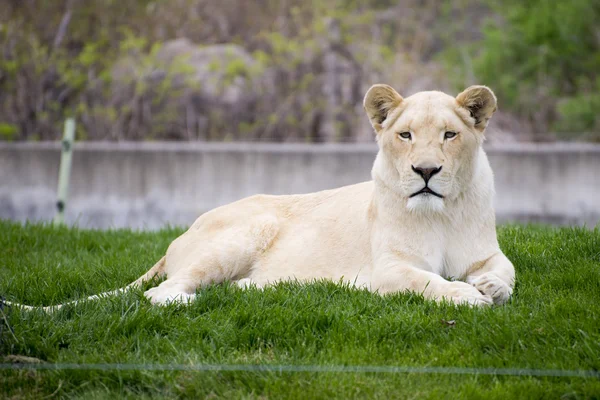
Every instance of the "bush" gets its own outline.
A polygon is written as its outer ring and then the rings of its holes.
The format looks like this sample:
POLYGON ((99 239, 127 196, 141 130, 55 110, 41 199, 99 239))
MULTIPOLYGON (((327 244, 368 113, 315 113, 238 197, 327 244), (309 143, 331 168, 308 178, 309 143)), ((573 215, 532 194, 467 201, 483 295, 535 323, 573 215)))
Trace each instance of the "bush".
MULTIPOLYGON (((484 25, 482 40, 476 43, 468 51, 472 61, 472 71, 479 80, 493 87, 501 100, 501 105, 525 119, 532 131, 543 133, 548 130, 567 132, 599 130, 600 116, 598 104, 600 60, 600 39, 598 25, 600 18, 600 3, 596 0, 573 0, 561 2, 542 0, 521 1, 515 0, 500 1, 488 0, 488 4, 497 14, 497 18, 489 18, 484 25)), ((454 51, 447 60, 462 64, 463 75, 470 66, 454 51)))
MULTIPOLYGON (((142 140, 165 139, 194 140, 342 141, 372 140, 372 132, 362 110, 361 101, 367 86, 380 80, 406 87, 418 69, 410 67, 419 62, 418 57, 407 64, 402 53, 431 53, 434 36, 425 22, 436 16, 436 6, 420 6, 418 0, 405 0, 399 5, 387 0, 312 2, 292 0, 283 8, 278 0, 224 0, 217 2, 201 0, 180 0, 171 2, 95 0, 80 2, 39 2, 35 0, 6 0, 0 19, 0 42, 3 46, 0 61, 0 121, 19 127, 14 140, 54 140, 60 137, 62 122, 67 115, 78 119, 78 140, 142 140), (236 46, 254 57, 254 63, 241 59, 210 63, 208 71, 219 77, 217 82, 195 80, 199 87, 181 83, 181 76, 186 74, 186 62, 170 63, 168 70, 155 62, 157 51, 175 39, 187 40, 198 46, 236 46), (244 93, 244 102, 221 99, 214 92, 206 96, 207 86, 244 93), (411 13, 410 23, 397 22, 406 11, 411 13)), ((202 76, 192 69, 191 75, 202 76)))

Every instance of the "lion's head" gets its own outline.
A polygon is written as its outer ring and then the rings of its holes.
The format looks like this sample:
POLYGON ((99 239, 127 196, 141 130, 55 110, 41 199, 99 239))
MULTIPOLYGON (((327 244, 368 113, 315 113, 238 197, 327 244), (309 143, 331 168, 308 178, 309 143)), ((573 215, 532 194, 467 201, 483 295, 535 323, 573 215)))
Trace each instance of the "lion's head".
POLYGON ((376 133, 380 151, 374 169, 375 178, 379 179, 406 200, 406 207, 410 210, 425 210, 440 211, 444 209, 446 202, 456 199, 472 182, 485 129, 489 120, 496 109, 496 97, 490 89, 484 86, 471 86, 461 93, 456 98, 437 91, 421 92, 406 98, 401 97, 393 88, 387 85, 373 85, 364 98, 364 107, 376 133))

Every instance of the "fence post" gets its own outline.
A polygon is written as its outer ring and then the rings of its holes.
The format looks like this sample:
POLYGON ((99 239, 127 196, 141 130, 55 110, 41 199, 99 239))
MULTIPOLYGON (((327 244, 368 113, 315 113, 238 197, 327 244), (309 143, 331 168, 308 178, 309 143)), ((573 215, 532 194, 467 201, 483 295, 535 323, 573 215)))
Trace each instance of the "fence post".
POLYGON ((68 118, 65 122, 64 134, 62 142, 62 146, 57 193, 57 212, 54 219, 54 224, 59 225, 64 224, 64 215, 66 207, 68 194, 71 168, 73 144, 75 133, 75 120, 72 118, 68 118))

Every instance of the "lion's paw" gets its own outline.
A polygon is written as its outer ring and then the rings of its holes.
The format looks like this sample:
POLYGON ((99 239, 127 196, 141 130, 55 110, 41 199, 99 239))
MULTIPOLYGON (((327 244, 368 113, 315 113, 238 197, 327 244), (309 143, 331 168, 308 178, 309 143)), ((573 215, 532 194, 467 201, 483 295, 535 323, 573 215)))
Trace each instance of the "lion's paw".
POLYGON ((489 306, 493 304, 492 298, 479 292, 476 288, 464 282, 456 281, 452 282, 449 282, 449 287, 446 293, 442 297, 456 304, 467 304, 473 306, 489 306))
POLYGON ((163 305, 169 304, 171 303, 188 304, 194 301, 196 296, 195 294, 190 294, 182 292, 170 290, 163 288, 159 286, 148 290, 144 293, 145 297, 149 299, 152 304, 163 305))
POLYGON ((468 277, 467 282, 475 287, 480 292, 491 297, 495 304, 503 304, 509 299, 512 294, 512 288, 508 284, 493 273, 486 273, 480 276, 468 277))
POLYGON ((255 281, 250 278, 245 278, 235 281, 234 281, 237 286, 243 289, 255 288, 258 289, 263 289, 263 286, 259 284, 255 281))

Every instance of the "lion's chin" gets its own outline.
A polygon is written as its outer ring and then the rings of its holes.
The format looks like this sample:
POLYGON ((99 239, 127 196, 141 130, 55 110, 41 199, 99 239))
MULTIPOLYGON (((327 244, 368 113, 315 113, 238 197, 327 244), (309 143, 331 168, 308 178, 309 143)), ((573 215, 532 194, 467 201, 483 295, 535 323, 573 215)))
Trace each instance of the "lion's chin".
POLYGON ((409 198, 406 207, 410 212, 432 214, 439 213, 443 212, 444 208, 444 200, 434 195, 425 193, 409 198))

